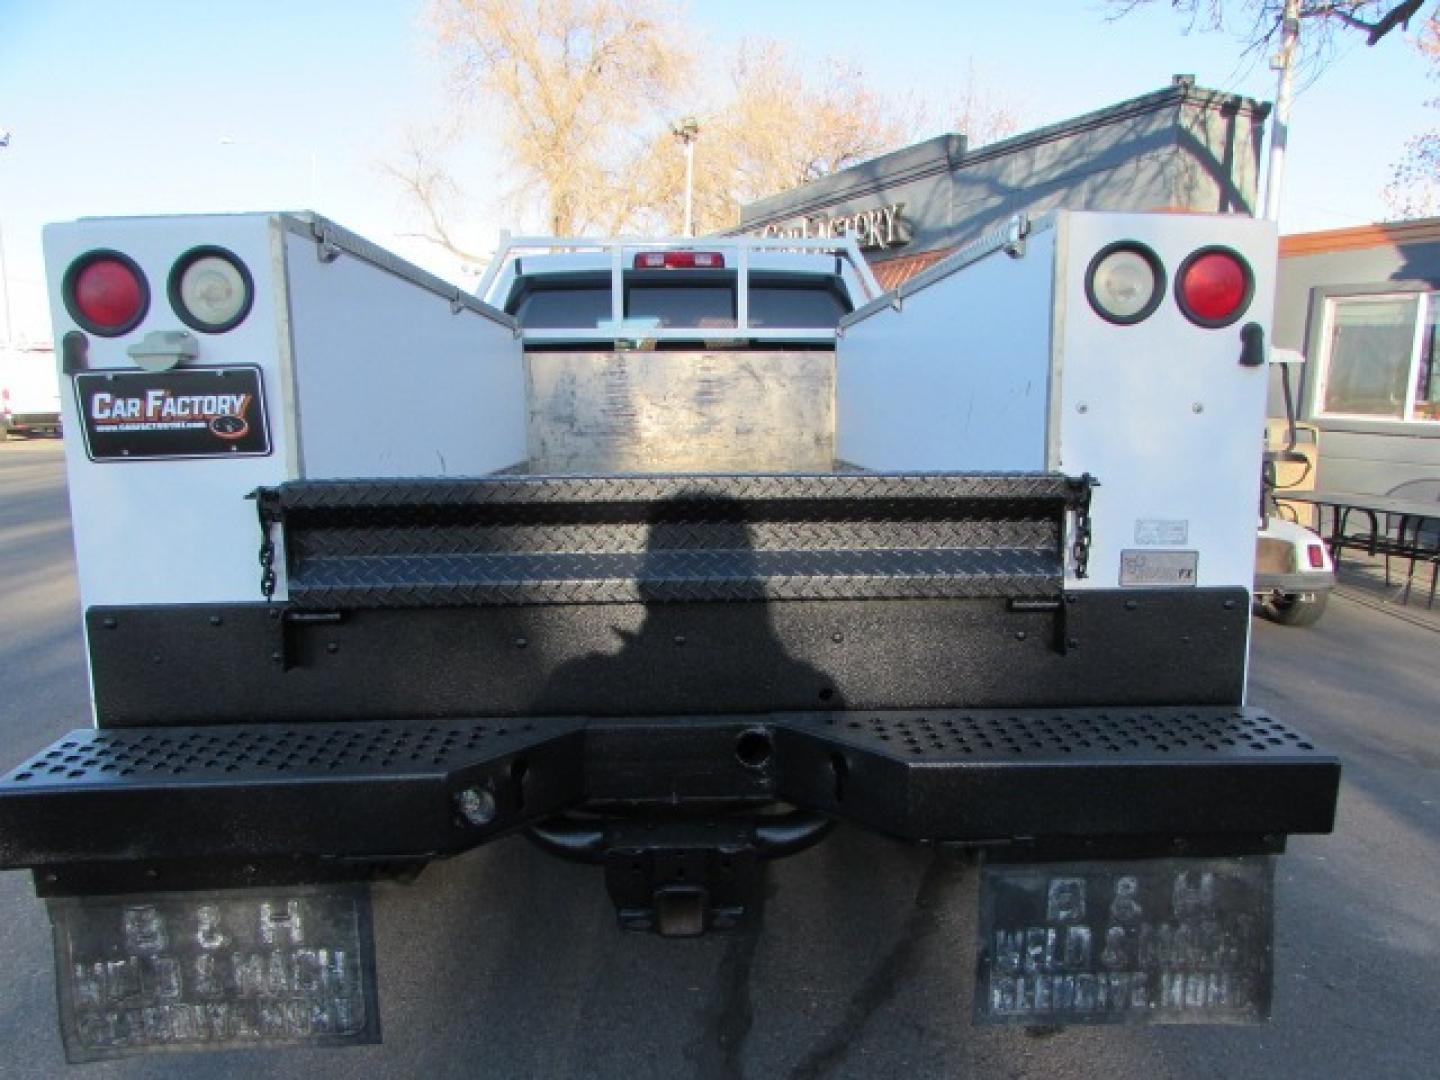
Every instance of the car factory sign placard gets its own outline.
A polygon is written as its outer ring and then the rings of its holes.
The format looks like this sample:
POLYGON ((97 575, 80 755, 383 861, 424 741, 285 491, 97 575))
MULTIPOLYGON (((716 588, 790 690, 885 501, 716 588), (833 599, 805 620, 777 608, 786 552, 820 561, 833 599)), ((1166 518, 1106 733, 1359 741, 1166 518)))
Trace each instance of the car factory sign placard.
POLYGON ((842 215, 812 215, 793 221, 766 225, 758 234, 764 238, 825 239, 849 236, 854 237, 862 250, 883 250, 908 244, 911 239, 910 223, 904 214, 904 203, 897 203, 842 215))

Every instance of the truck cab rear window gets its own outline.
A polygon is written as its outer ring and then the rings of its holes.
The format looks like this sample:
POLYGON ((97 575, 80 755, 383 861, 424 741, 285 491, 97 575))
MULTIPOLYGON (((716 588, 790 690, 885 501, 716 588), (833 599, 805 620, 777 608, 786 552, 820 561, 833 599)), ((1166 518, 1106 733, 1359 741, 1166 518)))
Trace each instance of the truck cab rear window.
MULTIPOLYGON (((733 274, 728 281, 694 282, 626 282, 625 316, 629 318, 656 320, 657 327, 669 329, 730 329, 737 326, 736 292, 733 274)), ((836 285, 824 279, 801 283, 766 283, 752 278, 749 306, 749 326, 758 329, 814 329, 833 330, 849 307, 836 285)), ((514 297, 508 307, 524 327, 532 329, 595 329, 611 319, 611 296, 607 274, 604 281, 551 283, 534 280, 514 297)))
POLYGON ((604 286, 539 289, 526 292, 513 307, 513 313, 524 327, 539 329, 593 328, 611 316, 611 293, 608 284, 604 286))
POLYGON ((627 318, 656 319, 661 328, 686 329, 690 328, 723 329, 736 327, 735 291, 732 286, 721 284, 712 286, 667 286, 633 285, 627 290, 627 318))

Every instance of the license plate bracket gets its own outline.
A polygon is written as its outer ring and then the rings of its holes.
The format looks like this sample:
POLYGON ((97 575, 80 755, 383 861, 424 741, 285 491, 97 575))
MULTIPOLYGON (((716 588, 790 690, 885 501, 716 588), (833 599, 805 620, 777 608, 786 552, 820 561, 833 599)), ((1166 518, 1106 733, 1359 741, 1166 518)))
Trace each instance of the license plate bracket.
POLYGON ((157 1052, 305 1046, 348 1046, 381 1041, 369 888, 348 884, 106 896, 53 898, 47 901, 53 930, 60 1025, 67 1061, 77 1063, 157 1052))
POLYGON ((981 871, 974 1015, 977 1023, 1041 1026, 1081 1024, 1258 1023, 1269 1019, 1273 976, 1273 856, 1250 855, 1231 858, 1171 858, 1041 863, 987 863, 981 871))

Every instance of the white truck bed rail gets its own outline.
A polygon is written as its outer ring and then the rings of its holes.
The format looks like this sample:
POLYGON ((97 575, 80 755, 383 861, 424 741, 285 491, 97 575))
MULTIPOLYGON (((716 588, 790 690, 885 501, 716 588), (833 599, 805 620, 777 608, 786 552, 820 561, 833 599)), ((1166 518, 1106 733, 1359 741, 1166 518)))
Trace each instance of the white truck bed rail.
POLYGON ((884 293, 853 238, 814 239, 707 236, 692 238, 628 238, 544 237, 504 236, 476 291, 479 297, 500 308, 505 302, 495 289, 515 276, 515 263, 528 255, 607 255, 611 280, 611 317, 608 325, 591 328, 523 328, 522 339, 531 343, 605 341, 642 337, 647 341, 694 340, 701 336, 707 343, 758 339, 769 341, 806 340, 835 335, 834 327, 796 328, 751 327, 749 317, 749 275, 757 255, 835 256, 837 271, 851 289, 854 310, 870 304, 884 293), (637 334, 633 319, 627 327, 624 309, 624 274, 632 268, 634 255, 659 251, 716 251, 725 257, 725 269, 736 271, 736 318, 734 327, 676 328, 646 327, 637 334))

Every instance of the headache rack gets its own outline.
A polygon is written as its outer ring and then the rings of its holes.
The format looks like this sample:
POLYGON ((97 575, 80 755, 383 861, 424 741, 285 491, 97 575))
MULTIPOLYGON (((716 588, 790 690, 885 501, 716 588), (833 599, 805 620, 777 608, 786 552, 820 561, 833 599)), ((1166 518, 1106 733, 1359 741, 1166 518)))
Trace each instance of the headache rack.
MULTIPOLYGON (((848 282, 852 311, 876 300, 884 293, 853 237, 820 239, 708 236, 699 238, 623 239, 516 237, 505 235, 477 288, 477 295, 502 308, 506 298, 495 294, 523 274, 525 256, 577 256, 575 267, 592 271, 609 267, 611 303, 609 321, 600 327, 522 328, 521 337, 528 344, 638 341, 651 342, 681 341, 720 344, 747 341, 785 342, 835 338, 835 326, 782 328, 751 326, 749 310, 751 272, 761 268, 830 275, 848 282), (625 319, 625 284, 637 254, 688 251, 717 252, 725 258, 723 272, 736 275, 734 326, 687 328, 641 325, 645 321, 625 319), (786 261, 786 256, 829 256, 832 265, 821 269, 813 259, 786 261)), ((554 273, 557 264, 553 259, 547 268, 554 273)))

